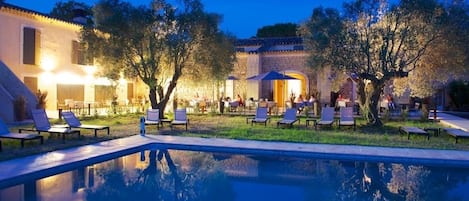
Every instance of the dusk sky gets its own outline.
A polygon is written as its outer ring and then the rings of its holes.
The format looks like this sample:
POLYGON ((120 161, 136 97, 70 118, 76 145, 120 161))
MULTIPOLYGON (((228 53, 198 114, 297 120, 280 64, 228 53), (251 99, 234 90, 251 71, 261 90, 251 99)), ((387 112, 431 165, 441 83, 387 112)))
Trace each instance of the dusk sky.
MULTIPOLYGON (((248 38, 255 35, 258 28, 268 25, 273 25, 277 23, 286 23, 290 22, 298 24, 308 19, 311 14, 313 9, 320 6, 327 7, 333 7, 340 8, 345 0, 326 0, 322 1, 316 0, 292 0, 288 1, 282 0, 202 0, 206 11, 220 14, 224 17, 221 25, 221 29, 231 33, 240 38, 248 38)), ((54 6, 59 0, 7 0, 4 2, 43 13, 49 13, 54 6)), ((129 0, 133 5, 142 5, 149 4, 152 0, 129 0)), ((91 5, 100 0, 75 0, 81 2, 91 5)))

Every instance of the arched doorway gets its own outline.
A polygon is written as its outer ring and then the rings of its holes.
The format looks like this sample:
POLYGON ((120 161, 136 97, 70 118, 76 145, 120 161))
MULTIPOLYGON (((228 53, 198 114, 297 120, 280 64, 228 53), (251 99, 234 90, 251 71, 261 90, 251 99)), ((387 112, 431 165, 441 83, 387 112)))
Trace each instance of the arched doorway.
POLYGON ((307 90, 307 78, 304 74, 297 72, 285 72, 286 75, 296 78, 296 80, 274 80, 273 95, 274 101, 277 102, 277 106, 280 107, 284 108, 286 106, 286 102, 289 101, 291 95, 293 94, 296 98, 301 93, 305 98, 307 90))

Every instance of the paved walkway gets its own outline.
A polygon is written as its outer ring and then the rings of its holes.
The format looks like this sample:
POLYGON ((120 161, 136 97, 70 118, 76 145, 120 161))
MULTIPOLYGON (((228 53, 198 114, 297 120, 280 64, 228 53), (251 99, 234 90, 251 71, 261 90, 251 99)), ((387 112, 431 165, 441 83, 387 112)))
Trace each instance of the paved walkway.
MULTIPOLYGON (((29 178, 51 175, 76 167, 84 163, 93 163, 140 151, 143 148, 150 148, 156 146, 167 145, 172 148, 181 149, 192 149, 206 151, 220 151, 237 153, 241 150, 246 153, 252 154, 256 153, 281 155, 290 156, 309 156, 328 159, 335 159, 383 161, 439 165, 452 165, 465 167, 469 167, 469 151, 447 150, 440 150, 405 148, 389 148, 365 146, 341 145, 315 144, 237 140, 210 138, 200 138, 184 137, 161 135, 148 135, 144 136, 136 135, 130 137, 74 148, 0 162, 0 188, 11 185, 17 184, 29 178)), ((460 118, 450 115, 439 113, 438 117, 442 123, 463 129, 467 129, 469 125, 469 120, 460 118)))
MULTIPOLYGON (((437 118, 440 122, 441 123, 449 127, 452 127, 464 130, 465 131, 469 132, 469 120, 449 114, 440 112, 437 113, 437 118)), ((431 113, 430 115, 432 115, 431 113)))

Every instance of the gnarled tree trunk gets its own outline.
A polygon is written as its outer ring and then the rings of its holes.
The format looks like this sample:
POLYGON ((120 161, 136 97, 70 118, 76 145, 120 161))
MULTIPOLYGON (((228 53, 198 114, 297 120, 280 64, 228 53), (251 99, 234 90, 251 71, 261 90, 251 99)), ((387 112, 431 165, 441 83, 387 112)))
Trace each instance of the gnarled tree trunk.
POLYGON ((358 84, 359 96, 359 102, 362 113, 364 117, 367 121, 368 125, 375 126, 379 127, 384 125, 379 117, 378 103, 379 103, 380 96, 384 86, 384 82, 380 80, 366 81, 359 80, 358 84))

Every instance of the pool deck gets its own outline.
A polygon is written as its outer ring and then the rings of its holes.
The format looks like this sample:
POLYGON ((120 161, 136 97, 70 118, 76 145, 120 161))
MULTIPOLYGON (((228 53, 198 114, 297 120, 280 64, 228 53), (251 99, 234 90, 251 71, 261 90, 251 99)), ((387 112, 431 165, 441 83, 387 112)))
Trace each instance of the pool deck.
MULTIPOLYGON (((0 188, 14 184, 26 179, 58 173, 86 163, 97 162, 140 151, 142 148, 165 147, 180 149, 192 149, 206 151, 217 151, 237 153, 241 150, 245 153, 272 154, 290 156, 303 156, 342 160, 369 160, 379 162, 396 162, 441 165, 448 165, 469 168, 469 151, 404 148, 395 148, 364 146, 347 145, 313 144, 240 140, 213 138, 198 138, 163 135, 148 135, 144 136, 137 135, 129 137, 94 144, 36 155, 0 162, 0 188)), ((439 114, 438 118, 442 124, 467 130, 469 129, 469 120, 445 114, 439 114)))

